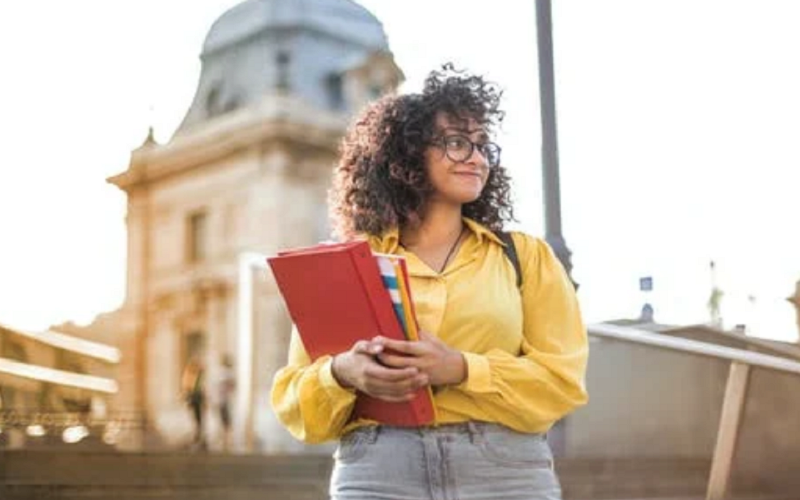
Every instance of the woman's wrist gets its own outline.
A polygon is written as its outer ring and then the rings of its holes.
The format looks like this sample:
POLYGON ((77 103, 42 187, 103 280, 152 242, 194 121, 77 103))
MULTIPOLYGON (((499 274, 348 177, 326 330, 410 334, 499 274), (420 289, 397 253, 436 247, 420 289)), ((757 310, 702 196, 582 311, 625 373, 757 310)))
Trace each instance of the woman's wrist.
POLYGON ((467 378, 468 372, 466 359, 461 351, 453 350, 451 354, 451 360, 449 364, 451 367, 451 375, 446 385, 458 385, 464 382, 467 378))
POLYGON ((336 381, 342 388, 347 389, 352 389, 354 386, 348 382, 342 372, 342 364, 343 360, 342 357, 345 353, 341 353, 333 356, 331 363, 331 373, 336 381))

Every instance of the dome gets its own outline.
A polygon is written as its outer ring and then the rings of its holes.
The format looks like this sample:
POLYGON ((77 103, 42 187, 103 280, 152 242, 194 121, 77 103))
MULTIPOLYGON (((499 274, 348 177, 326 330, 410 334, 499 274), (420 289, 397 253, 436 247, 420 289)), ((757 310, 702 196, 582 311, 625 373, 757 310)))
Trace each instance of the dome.
POLYGON ((344 91, 339 76, 355 61, 363 61, 373 54, 390 52, 381 22, 367 10, 351 0, 247 0, 222 14, 211 27, 203 45, 201 57, 201 72, 195 97, 177 133, 181 133, 218 116, 249 106, 278 89, 321 108, 333 108, 339 100, 337 95, 344 91))
POLYGON ((380 21, 366 9, 351 0, 247 0, 224 13, 212 26, 203 44, 203 53, 207 54, 266 31, 291 28, 303 28, 316 30, 355 42, 371 50, 388 50, 387 40, 380 21))

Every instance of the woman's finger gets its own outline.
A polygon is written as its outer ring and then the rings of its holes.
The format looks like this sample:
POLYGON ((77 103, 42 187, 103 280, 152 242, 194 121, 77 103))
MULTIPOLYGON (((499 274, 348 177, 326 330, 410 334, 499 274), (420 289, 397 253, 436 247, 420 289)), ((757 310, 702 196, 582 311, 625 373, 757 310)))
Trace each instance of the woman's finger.
POLYGON ((365 387, 370 395, 382 396, 401 397, 410 393, 412 394, 422 387, 428 384, 428 375, 420 374, 410 378, 398 381, 388 381, 377 379, 372 379, 367 382, 365 387))
POLYGON ((360 340, 354 344, 353 348, 354 352, 362 354, 368 354, 372 355, 380 353, 383 349, 383 345, 379 343, 372 341, 364 340, 360 340))
POLYGON ((424 341, 403 341, 391 339, 384 337, 375 337, 373 342, 383 346, 383 351, 392 350, 404 354, 415 356, 421 355, 428 351, 424 341))
POLYGON ((420 358, 414 356, 400 355, 396 355, 386 352, 384 352, 377 355, 378 360, 384 365, 393 368, 401 368, 412 367, 421 368, 420 358))
POLYGON ((364 374, 367 379, 374 379, 387 382, 397 382, 412 378, 420 372, 416 367, 396 368, 391 368, 380 365, 376 362, 365 367, 364 374))

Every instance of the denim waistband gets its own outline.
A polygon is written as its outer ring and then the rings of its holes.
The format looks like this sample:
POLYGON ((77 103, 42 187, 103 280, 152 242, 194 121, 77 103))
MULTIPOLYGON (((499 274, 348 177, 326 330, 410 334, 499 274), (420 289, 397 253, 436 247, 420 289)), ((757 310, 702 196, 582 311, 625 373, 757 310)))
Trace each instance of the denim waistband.
POLYGON ((476 421, 468 421, 459 423, 449 423, 436 425, 417 427, 403 427, 380 425, 373 425, 357 428, 352 432, 361 434, 369 441, 374 442, 380 434, 388 433, 393 434, 420 435, 418 436, 435 435, 469 435, 471 439, 481 436, 497 433, 510 434, 518 434, 528 436, 546 438, 546 434, 522 433, 519 432, 497 423, 476 421))

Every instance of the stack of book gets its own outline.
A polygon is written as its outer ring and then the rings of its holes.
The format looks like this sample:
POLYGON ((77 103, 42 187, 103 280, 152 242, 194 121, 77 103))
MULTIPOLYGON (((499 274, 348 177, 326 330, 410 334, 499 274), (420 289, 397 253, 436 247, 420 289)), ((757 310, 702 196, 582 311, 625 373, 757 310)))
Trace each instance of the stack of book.
MULTIPOLYGON (((267 259, 292 320, 296 326, 304 346, 311 359, 348 351, 358 340, 369 340, 378 335, 399 340, 417 341, 419 337, 405 260, 401 256, 373 253, 366 241, 336 244, 324 244, 279 252, 277 256, 267 259)), ((353 419, 365 419, 396 426, 419 426, 431 424, 436 420, 430 387, 418 389, 413 399, 400 403, 384 401, 359 392, 352 416, 353 419)))
POLYGON ((373 253, 378 265, 384 285, 388 292, 398 321, 407 340, 419 340, 418 328, 411 298, 409 281, 405 259, 398 255, 373 253))

